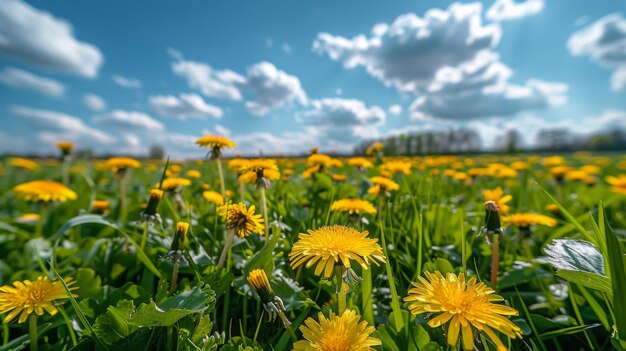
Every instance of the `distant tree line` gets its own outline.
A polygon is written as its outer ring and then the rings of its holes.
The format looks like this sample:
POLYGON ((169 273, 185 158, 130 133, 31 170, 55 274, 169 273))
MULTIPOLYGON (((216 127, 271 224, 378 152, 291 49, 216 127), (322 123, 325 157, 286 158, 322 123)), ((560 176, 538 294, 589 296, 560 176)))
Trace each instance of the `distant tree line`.
POLYGON ((617 129, 606 132, 601 132, 584 136, 575 134, 566 129, 551 129, 541 130, 537 135, 535 142, 532 147, 523 145, 521 133, 517 130, 509 130, 496 140, 493 149, 485 150, 480 135, 473 130, 461 129, 453 130, 431 131, 420 133, 404 134, 395 136, 391 136, 381 140, 367 140, 357 145, 354 150, 354 154, 365 154, 366 148, 375 141, 381 141, 385 144, 383 151, 385 155, 417 155, 478 153, 487 151, 494 152, 514 153, 522 151, 545 152, 568 152, 581 150, 598 151, 609 151, 626 150, 626 131, 617 129))

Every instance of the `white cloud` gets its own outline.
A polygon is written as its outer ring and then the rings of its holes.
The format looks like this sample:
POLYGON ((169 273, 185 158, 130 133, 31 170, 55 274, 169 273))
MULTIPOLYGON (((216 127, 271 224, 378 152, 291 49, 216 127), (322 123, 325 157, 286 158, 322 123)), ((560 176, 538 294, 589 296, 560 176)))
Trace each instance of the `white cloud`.
POLYGON ((398 116, 401 114, 402 114, 403 109, 401 105, 395 104, 390 106, 389 105, 388 112, 389 114, 394 116, 398 116))
POLYGON ((288 54, 292 53, 292 48, 289 44, 285 43, 283 43, 281 47, 284 52, 288 54))
POLYGON ((508 82, 513 73, 511 69, 499 61, 498 55, 491 52, 482 52, 472 60, 455 67, 444 67, 439 70, 434 78, 426 88, 426 92, 417 98, 410 107, 411 117, 415 119, 425 119, 438 118, 455 120, 507 116, 511 116, 527 110, 540 109, 563 104, 566 100, 567 85, 559 83, 544 82, 536 79, 530 79, 523 85, 516 85, 508 82))
POLYGON ((455 66, 472 59, 480 52, 494 47, 500 39, 501 31, 497 24, 482 25, 482 7, 481 3, 465 4, 454 3, 447 10, 431 9, 422 18, 412 13, 400 16, 391 24, 378 24, 373 28, 371 37, 361 34, 351 39, 326 33, 319 34, 313 45, 313 50, 321 54, 326 53, 333 60, 341 62, 347 69, 363 65, 368 73, 382 81, 387 85, 392 85, 402 92, 416 92, 419 86, 431 80, 440 68, 446 66, 455 66))
POLYGON ((186 79, 190 87, 198 90, 208 97, 236 100, 242 100, 244 93, 250 94, 252 98, 246 99, 246 108, 253 114, 261 116, 266 114, 275 109, 282 107, 293 100, 305 105, 307 100, 306 95, 301 86, 300 80, 296 77, 276 68, 272 63, 266 62, 257 63, 248 68, 245 76, 230 70, 216 70, 206 63, 185 60, 180 53, 171 54, 177 61, 172 64, 172 69, 175 74, 186 79))
POLYGON ((606 16, 572 34, 568 41, 567 46, 571 54, 575 56, 588 56, 599 65, 610 68, 617 68, 612 77, 611 85, 614 90, 620 90, 624 88, 624 72, 626 65, 626 21, 621 13, 614 13, 606 16))
POLYGON ((64 95, 65 91, 65 86, 61 83, 55 80, 39 76, 29 72, 13 67, 6 67, 4 72, 0 73, 0 83, 19 89, 32 90, 42 94, 54 97, 60 97, 64 95))
MULTIPOLYGON (((235 136, 233 139, 237 144, 236 152, 246 155, 255 156, 262 154, 267 155, 294 155, 306 152, 312 147, 319 145, 319 140, 316 134, 309 132, 287 132, 277 135, 267 132, 254 132, 252 133, 235 136)), ((324 146, 329 147, 326 143, 324 146)))
POLYGON ((138 89, 142 87, 142 83, 140 80, 126 77, 117 74, 112 76, 112 78, 113 82, 122 87, 130 89, 138 89))
POLYGON ((353 99, 328 98, 324 99, 311 101, 311 110, 302 112, 297 115, 297 120, 304 124, 310 126, 311 130, 316 130, 318 135, 322 135, 330 140, 342 143, 347 143, 369 138, 374 138, 379 135, 378 128, 385 123, 386 118, 386 114, 384 110, 377 106, 367 107, 363 101, 353 99))
POLYGON ((225 136, 229 136, 231 133, 231 131, 227 128, 219 124, 216 124, 214 128, 216 133, 219 135, 225 136))
POLYGON ((168 117, 172 117, 184 120, 188 118, 202 118, 208 116, 220 118, 224 115, 222 109, 216 106, 206 103, 201 96, 194 94, 181 94, 177 97, 172 95, 162 96, 153 96, 149 98, 149 103, 151 107, 157 114, 168 117))
POLYGON ((96 111, 100 111, 106 108, 106 104, 105 100, 101 97, 95 94, 89 93, 83 95, 83 104, 90 109, 96 111))
POLYGON ((254 65, 248 69, 246 81, 241 87, 255 96, 255 100, 246 102, 246 106, 250 112, 256 115, 264 115, 268 113, 272 110, 284 106, 287 102, 296 101, 302 104, 306 104, 307 98, 298 78, 278 69, 272 64, 268 62, 261 62, 254 65))
POLYGON ((75 74, 91 78, 96 77, 103 60, 103 55, 97 47, 91 44, 79 41, 74 37, 73 28, 69 22, 55 17, 49 13, 35 8, 21 0, 2 0, 0 4, 0 55, 47 70, 75 74))
POLYGON ((626 89, 626 65, 625 65, 615 70, 611 77, 611 86, 612 90, 617 91, 623 90, 626 89))
POLYGON ((164 124, 144 113, 136 111, 130 111, 116 110, 107 114, 99 116, 93 118, 94 123, 95 123, 120 130, 124 130, 131 129, 137 131, 153 132, 164 130, 164 124))
POLYGON ((517 19, 536 14, 542 11, 544 7, 544 0, 524 0, 520 2, 516 2, 515 0, 496 0, 486 13, 486 18, 496 21, 500 21, 517 19))
POLYGON ((131 133, 122 133, 121 137, 123 142, 127 147, 136 148, 140 147, 141 145, 141 141, 139 137, 135 134, 131 133))
POLYGON ((112 136, 97 129, 86 125, 80 118, 65 114, 53 111, 43 110, 20 106, 13 106, 9 108, 9 112, 15 115, 27 119, 35 129, 43 132, 45 137, 54 137, 53 141, 66 140, 70 140, 75 141, 80 140, 87 141, 88 143, 111 144, 116 140, 112 136))
POLYGON ((182 55, 179 55, 176 62, 172 63, 172 70, 176 75, 186 79, 189 86, 202 92, 205 96, 217 98, 236 100, 242 100, 242 95, 237 85, 245 82, 245 78, 234 71, 228 70, 215 70, 209 65, 204 63, 186 60, 183 59, 182 55))

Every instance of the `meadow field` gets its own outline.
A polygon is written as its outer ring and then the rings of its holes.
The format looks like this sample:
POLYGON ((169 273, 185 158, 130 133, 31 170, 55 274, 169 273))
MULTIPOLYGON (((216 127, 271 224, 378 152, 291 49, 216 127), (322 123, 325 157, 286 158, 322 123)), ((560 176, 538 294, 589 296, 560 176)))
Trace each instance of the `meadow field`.
POLYGON ((311 150, 309 157, 268 159, 224 157, 224 152, 237 146, 224 137, 204 136, 196 142, 208 152, 205 160, 140 160, 124 157, 88 161, 72 159, 72 143, 58 143, 58 159, 1 158, 0 165, 0 315, 3 319, 0 350, 266 350, 329 351, 352 350, 626 350, 626 155, 579 153, 559 155, 506 155, 386 157, 376 143, 361 157, 337 158, 311 150))

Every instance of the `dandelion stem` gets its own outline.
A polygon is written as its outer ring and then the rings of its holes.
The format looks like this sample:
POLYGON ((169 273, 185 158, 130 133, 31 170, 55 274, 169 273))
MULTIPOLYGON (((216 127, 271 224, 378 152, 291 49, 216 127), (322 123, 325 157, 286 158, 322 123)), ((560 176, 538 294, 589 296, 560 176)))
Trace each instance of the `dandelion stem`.
POLYGON ((41 206, 38 220, 37 221, 35 229, 35 237, 41 237, 43 233, 43 227, 46 219, 48 206, 46 203, 42 203, 41 206))
POLYGON ((222 167, 221 158, 217 157, 216 160, 218 171, 219 176, 220 186, 221 193, 224 198, 226 197, 225 192, 225 187, 223 171, 222 167))
POLYGON ((264 219, 265 227, 265 231, 266 235, 269 235, 269 231, 268 212, 266 196, 266 190, 264 186, 260 186, 259 188, 261 201, 261 205, 264 219))
POLYGON ((119 219, 122 224, 126 221, 127 213, 127 193, 126 189, 127 183, 127 176, 125 173, 121 175, 120 182, 120 212, 119 219))
POLYGON ((278 314, 285 328, 288 332, 294 342, 297 341, 297 338, 293 329, 291 323, 287 317, 285 316, 284 312, 280 311, 278 314))
POLYGON ((495 290, 497 286, 498 273, 499 267, 499 234, 494 234, 492 241, 492 255, 491 276, 491 280, 490 280, 492 288, 495 290))
POLYGON ((336 289, 338 297, 338 315, 342 315, 346 308, 346 293, 343 287, 343 268, 339 265, 335 265, 335 276, 337 281, 336 289))
POLYGON ((143 251, 146 245, 149 231, 149 227, 150 223, 147 219, 144 224, 144 229, 143 231, 142 238, 140 246, 143 251))
POLYGON ((170 294, 172 294, 176 291, 177 285, 178 274, 180 263, 180 257, 177 253, 175 256, 174 264, 171 277, 170 288, 170 294))
POLYGON ((234 231, 230 230, 227 234, 225 245, 221 254, 220 258, 218 262, 218 266, 219 268, 223 268, 226 260, 227 255, 230 250, 231 245, 235 235, 234 231))
POLYGON ((66 157, 63 157, 62 168, 62 179, 63 183, 67 186, 69 186, 69 177, 70 165, 70 161, 68 156, 64 156, 66 157))
POLYGON ((38 345, 37 324, 37 315, 33 314, 29 316, 29 324, 30 346, 30 350, 34 351, 38 351, 38 345))

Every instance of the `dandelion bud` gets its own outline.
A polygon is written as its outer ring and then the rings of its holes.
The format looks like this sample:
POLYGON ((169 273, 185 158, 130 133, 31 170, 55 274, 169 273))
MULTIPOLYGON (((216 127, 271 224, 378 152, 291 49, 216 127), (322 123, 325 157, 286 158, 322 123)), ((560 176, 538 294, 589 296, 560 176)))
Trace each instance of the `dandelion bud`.
POLYGON ((105 200, 94 200, 92 203, 92 208, 94 213, 102 215, 108 213, 110 205, 109 201, 105 200))
POLYGON ((254 269, 248 274, 247 280, 250 285, 258 294, 266 311, 268 312, 270 321, 272 321, 278 316, 280 316, 286 328, 291 324, 287 319, 284 314, 286 310, 281 299, 275 296, 266 274, 264 270, 260 269, 254 269))
POLYGON ((145 209, 142 213, 142 218, 145 220, 153 220, 158 218, 158 212, 157 214, 158 207, 163 196, 163 190, 159 189, 151 189, 150 193, 150 197, 147 205, 145 209))
POLYGON ((490 242, 493 235, 498 234, 502 234, 503 230, 501 224, 498 207, 495 201, 486 201, 484 204, 486 211, 485 220, 485 224, 482 229, 479 235, 485 233, 487 234, 487 240, 490 242))
POLYGON ((185 245, 185 240, 189 230, 189 222, 177 222, 177 226, 172 242, 170 249, 170 252, 179 252, 183 250, 185 245))

